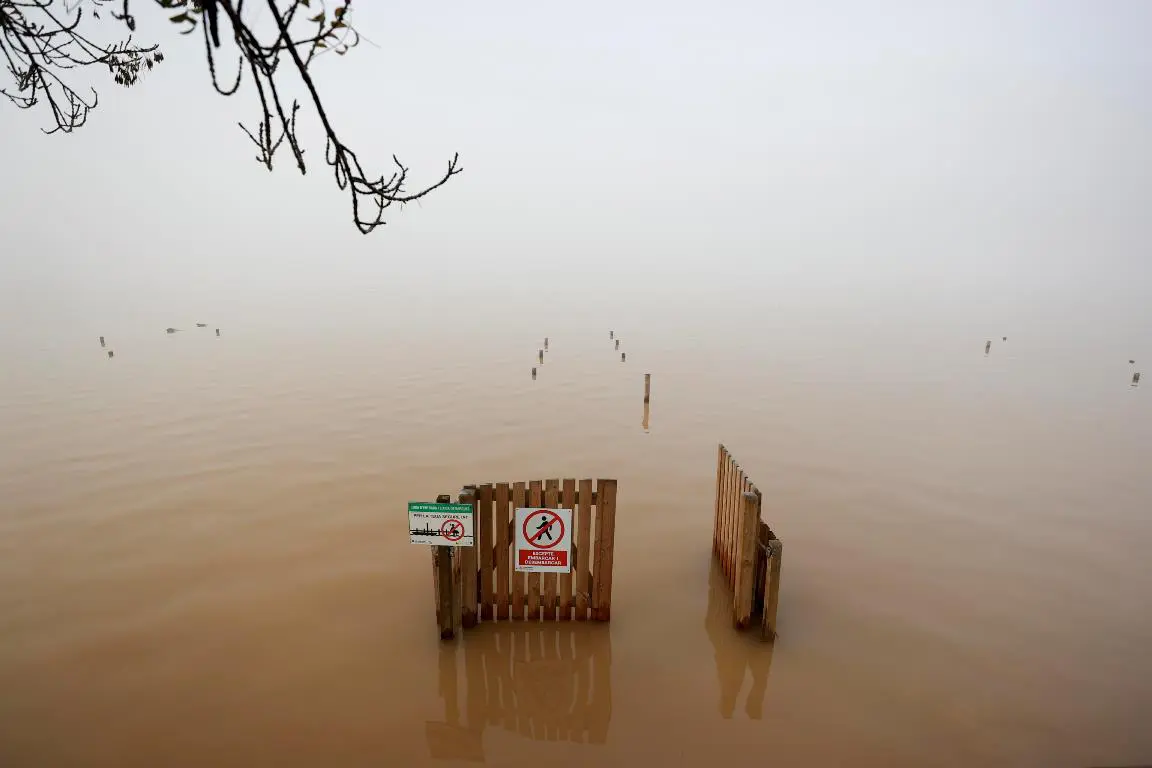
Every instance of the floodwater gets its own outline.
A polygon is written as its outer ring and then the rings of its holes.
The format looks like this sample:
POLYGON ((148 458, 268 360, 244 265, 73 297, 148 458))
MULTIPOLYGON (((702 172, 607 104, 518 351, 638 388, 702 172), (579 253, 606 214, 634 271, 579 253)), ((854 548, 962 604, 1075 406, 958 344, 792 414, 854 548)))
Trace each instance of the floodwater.
POLYGON ((425 324, 413 298, 405 324, 266 322, 196 318, 74 328, 45 337, 9 329, 0 392, 0 760, 5 768, 244 766, 584 766, 1082 766, 1152 763, 1152 564, 1152 391, 1130 387, 1132 351, 1005 329, 917 329, 828 323, 795 330, 783 321, 750 325, 701 312, 679 324, 640 316, 484 311, 449 301, 439 322, 425 324), (614 476, 620 483, 611 625, 485 625, 450 646, 437 642, 429 552, 407 542, 405 505, 478 482, 614 476), (767 518, 786 545, 777 642, 769 646, 732 631, 710 559, 716 445, 723 440, 764 493, 767 518), (551 346, 535 382, 529 373, 545 334, 551 346), (643 373, 653 373, 650 413, 642 405, 643 373), (607 331, 615 329, 629 358, 622 364, 607 331))

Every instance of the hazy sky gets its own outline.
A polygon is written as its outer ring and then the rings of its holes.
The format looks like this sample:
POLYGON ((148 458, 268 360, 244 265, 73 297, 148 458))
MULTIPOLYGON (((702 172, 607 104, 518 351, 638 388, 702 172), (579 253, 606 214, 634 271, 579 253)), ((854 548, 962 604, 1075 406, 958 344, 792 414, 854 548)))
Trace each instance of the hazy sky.
POLYGON ((228 100, 210 91, 198 37, 180 38, 151 3, 138 2, 139 39, 161 42, 168 60, 138 87, 123 91, 94 72, 103 101, 86 128, 70 136, 42 136, 44 116, 0 105, 3 251, 0 261, 0 319, 6 331, 51 317, 71 333, 108 321, 178 312, 321 314, 349 304, 413 306, 413 295, 510 306, 536 295, 559 309, 644 302, 671 318, 679 311, 772 304, 797 312, 915 317, 989 314, 1002 326, 1087 325, 1147 341, 1152 332, 1149 307, 1152 179, 1152 4, 1144 2, 762 2, 404 3, 361 0, 350 18, 374 44, 316 64, 316 75, 340 132, 370 166, 382 169, 393 151, 411 166, 414 183, 435 177, 455 150, 466 172, 421 205, 394 212, 390 224, 365 238, 351 225, 349 205, 320 162, 323 147, 310 139, 311 174, 301 179, 286 154, 270 176, 235 123, 253 115, 250 85, 228 100))

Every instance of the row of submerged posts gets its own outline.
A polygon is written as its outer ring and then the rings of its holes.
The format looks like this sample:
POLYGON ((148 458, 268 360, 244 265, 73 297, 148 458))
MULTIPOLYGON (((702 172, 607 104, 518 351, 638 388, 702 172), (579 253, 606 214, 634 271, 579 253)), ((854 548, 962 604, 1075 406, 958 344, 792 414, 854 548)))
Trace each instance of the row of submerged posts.
MULTIPOLYGON (((545 354, 549 349, 549 337, 544 337, 542 348, 538 348, 537 361, 539 365, 543 365, 545 358, 545 354)), ((616 352, 620 350, 620 339, 615 336, 615 331, 609 331, 609 339, 614 342, 616 352)), ((537 379, 538 371, 537 367, 533 366, 531 370, 531 375, 533 380, 537 379)), ((621 352, 620 359, 621 362, 626 362, 626 352, 621 352)), ((645 402, 647 402, 647 387, 650 374, 646 374, 646 397, 645 402)))
MULTIPOLYGON (((1139 386, 1141 378, 1141 371, 1134 371, 1132 377, 1130 386, 1134 388, 1139 386)), ((984 349, 985 357, 989 356, 992 348, 993 342, 992 340, 987 340, 984 349)), ((1128 363, 1131 365, 1135 365, 1137 360, 1129 358, 1128 363)), ((1007 342, 1008 337, 1006 336, 1001 337, 1003 342, 1007 342)))

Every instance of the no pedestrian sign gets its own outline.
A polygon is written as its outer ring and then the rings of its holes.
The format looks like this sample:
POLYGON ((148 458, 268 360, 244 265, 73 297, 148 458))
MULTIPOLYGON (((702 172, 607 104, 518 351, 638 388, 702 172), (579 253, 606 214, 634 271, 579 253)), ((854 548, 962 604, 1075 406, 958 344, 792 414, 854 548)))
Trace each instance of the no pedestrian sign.
POLYGON ((516 551, 515 570, 523 572, 571 573, 571 563, 572 509, 518 508, 515 512, 515 547, 516 551))
POLYGON ((409 502, 408 506, 410 537, 410 543, 438 546, 453 546, 470 547, 474 546, 473 531, 473 510, 470 504, 448 504, 417 502, 409 502))

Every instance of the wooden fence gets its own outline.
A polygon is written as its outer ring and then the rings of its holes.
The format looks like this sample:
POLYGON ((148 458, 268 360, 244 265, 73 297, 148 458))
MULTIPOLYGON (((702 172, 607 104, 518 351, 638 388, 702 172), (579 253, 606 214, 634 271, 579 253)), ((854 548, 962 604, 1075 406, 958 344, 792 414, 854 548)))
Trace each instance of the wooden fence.
POLYGON ((762 495, 722 443, 718 448, 717 485, 713 540, 713 548, 733 597, 733 623, 739 630, 752 626, 754 616, 760 616, 762 640, 772 640, 776 635, 782 544, 768 525, 762 519, 762 495))
POLYGON ((539 621, 610 621, 617 484, 616 479, 568 479, 464 486, 458 502, 474 506, 474 547, 433 547, 438 619, 442 638, 452 638, 456 625, 466 629, 481 623, 516 620, 539 621), (571 573, 523 573, 514 570, 514 510, 525 507, 573 509, 571 573))
POLYGON ((433 758, 484 762, 482 734, 487 726, 495 726, 533 740, 605 744, 612 712, 611 667, 611 641, 607 626, 566 624, 537 625, 498 623, 471 632, 463 646, 441 645, 439 688, 445 711, 443 722, 426 722, 426 739, 433 758))

